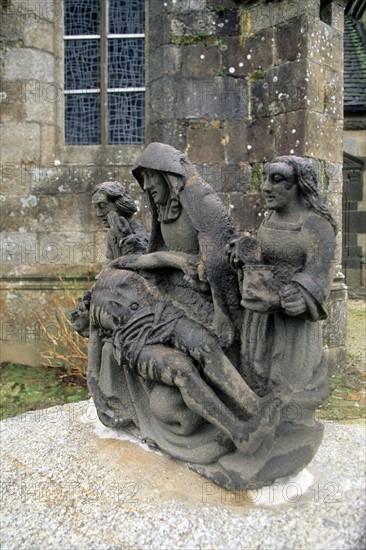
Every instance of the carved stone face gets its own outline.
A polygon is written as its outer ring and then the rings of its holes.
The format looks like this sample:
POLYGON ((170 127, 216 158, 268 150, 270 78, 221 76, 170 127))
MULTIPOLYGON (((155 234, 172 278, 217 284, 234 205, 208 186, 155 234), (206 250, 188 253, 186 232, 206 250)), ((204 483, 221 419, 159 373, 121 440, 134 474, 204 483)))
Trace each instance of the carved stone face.
POLYGON ((292 167, 285 163, 270 163, 266 170, 266 179, 261 189, 266 201, 266 205, 269 210, 274 210, 278 211, 290 208, 298 202, 299 193, 299 189, 296 183, 296 176, 292 167))
POLYGON ((154 170, 146 169, 142 172, 144 183, 143 181, 143 186, 144 190, 149 192, 156 205, 166 205, 168 201, 170 195, 170 191, 168 186, 165 180, 159 172, 154 170))
POLYGON ((89 336, 89 311, 83 302, 79 302, 77 306, 71 313, 71 318, 73 326, 76 331, 83 336, 89 336))
POLYGON ((105 227, 109 228, 108 218, 107 217, 110 212, 116 210, 116 206, 114 201, 109 198, 105 193, 101 192, 96 192, 93 196, 92 201, 96 209, 97 216, 101 219, 105 227))

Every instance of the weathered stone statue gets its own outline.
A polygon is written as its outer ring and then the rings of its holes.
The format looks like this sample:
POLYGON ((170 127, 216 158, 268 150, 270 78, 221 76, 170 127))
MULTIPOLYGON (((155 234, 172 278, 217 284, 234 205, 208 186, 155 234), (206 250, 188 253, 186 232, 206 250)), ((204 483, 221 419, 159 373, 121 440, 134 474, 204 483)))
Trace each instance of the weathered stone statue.
POLYGON ((269 212, 258 232, 257 239, 243 238, 231 243, 228 247, 229 260, 238 269, 244 312, 241 341, 241 358, 239 372, 258 396, 273 396, 273 402, 281 411, 265 444, 255 454, 257 460, 254 479, 261 483, 301 470, 313 457, 322 439, 323 426, 315 420, 315 410, 328 397, 327 366, 323 350, 322 327, 318 321, 327 317, 325 302, 329 294, 334 273, 334 263, 336 224, 328 208, 321 203, 318 193, 318 180, 310 160, 293 156, 278 157, 267 166, 265 182, 262 189, 269 212))
POLYGON ((135 253, 143 253, 147 249, 148 243, 148 236, 145 229, 139 221, 133 219, 133 215, 138 211, 132 198, 123 185, 116 181, 108 181, 96 185, 92 192, 92 201, 96 209, 97 216, 100 217, 105 227, 109 229, 107 236, 107 249, 106 256, 109 261, 120 256, 135 253))
MULTIPOLYGON (((96 185, 93 189, 92 194, 92 201, 96 209, 97 216, 101 219, 104 225, 108 229, 106 242, 107 246, 106 253, 106 259, 112 260, 120 256, 125 255, 145 252, 148 245, 148 235, 142 224, 137 220, 133 220, 133 215, 137 212, 137 208, 132 198, 126 189, 124 185, 116 181, 108 181, 96 185)), ((91 291, 87 291, 79 301, 76 308, 71 313, 71 321, 75 330, 82 336, 89 337, 89 311, 90 307, 91 291)))
POLYGON ((149 145, 134 166, 133 173, 147 195, 152 214, 152 232, 148 252, 119 257, 106 266, 99 276, 91 295, 88 381, 101 421, 108 426, 122 427, 188 464, 192 468, 225 487, 239 489, 268 485, 278 478, 297 473, 312 459, 321 441, 323 428, 314 418, 314 411, 327 395, 326 367, 322 350, 321 326, 316 321, 325 317, 324 303, 332 280, 335 224, 328 210, 319 202, 316 177, 309 160, 285 156, 269 164, 263 189, 270 212, 255 238, 236 238, 234 227, 217 195, 182 153, 167 145, 155 143, 149 145))

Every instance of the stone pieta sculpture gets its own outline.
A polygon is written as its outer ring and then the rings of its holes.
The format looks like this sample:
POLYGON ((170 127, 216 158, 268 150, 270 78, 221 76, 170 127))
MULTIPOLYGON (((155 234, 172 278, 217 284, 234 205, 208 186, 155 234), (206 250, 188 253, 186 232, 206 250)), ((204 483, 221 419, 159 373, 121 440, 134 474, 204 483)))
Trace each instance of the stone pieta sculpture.
POLYGON ((335 224, 329 210, 319 201, 316 175, 309 160, 296 157, 281 157, 268 164, 263 192, 270 212, 258 232, 257 238, 236 238, 234 227, 218 196, 181 152, 167 145, 152 142, 134 165, 133 173, 146 195, 152 213, 152 231, 148 250, 143 254, 124 255, 110 262, 99 275, 91 295, 88 381, 101 421, 108 426, 125 429, 176 458, 188 463, 191 468, 225 487, 234 489, 255 488, 272 483, 275 479, 298 473, 313 457, 322 439, 323 427, 314 419, 314 412, 327 396, 327 372, 322 350, 321 326, 317 321, 326 317, 324 306, 332 280, 335 224))

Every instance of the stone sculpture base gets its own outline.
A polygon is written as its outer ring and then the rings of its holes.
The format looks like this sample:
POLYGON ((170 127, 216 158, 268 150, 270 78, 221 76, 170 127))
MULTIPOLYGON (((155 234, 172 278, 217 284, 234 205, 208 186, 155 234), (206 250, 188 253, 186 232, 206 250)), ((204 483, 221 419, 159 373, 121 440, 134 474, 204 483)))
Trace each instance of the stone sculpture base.
POLYGON ((311 428, 298 425, 294 428, 294 426, 281 424, 276 431, 276 438, 269 455, 264 442, 262 450, 251 456, 246 456, 237 452, 224 456, 216 463, 203 466, 201 465, 189 464, 190 468, 223 487, 229 490, 256 489, 273 484, 277 479, 295 475, 302 471, 314 457, 322 441, 324 430, 323 424, 317 423, 311 428), (298 446, 301 439, 302 445, 298 446))
POLYGON ((236 450, 232 442, 214 427, 206 423, 186 407, 178 390, 167 386, 155 386, 154 391, 140 378, 134 377, 130 369, 107 369, 108 376, 105 381, 101 372, 98 382, 103 381, 107 389, 113 387, 125 391, 128 387, 129 394, 120 394, 107 400, 101 393, 95 380, 89 373, 89 386, 92 391, 97 408, 99 418, 105 426, 114 429, 121 429, 143 441, 148 442, 151 448, 160 450, 188 465, 193 470, 229 490, 256 489, 273 483, 276 479, 296 475, 312 460, 322 441, 324 426, 315 419, 315 411, 296 408, 292 411, 290 403, 282 409, 282 418, 289 418, 292 413, 297 414, 301 411, 300 418, 293 421, 283 421, 275 428, 271 428, 267 437, 263 437, 260 431, 258 448, 254 452, 242 453, 236 450), (180 425, 181 431, 186 427, 188 435, 171 433, 167 435, 164 412, 172 424, 180 425), (136 418, 130 413, 135 410, 133 403, 138 401, 144 404, 135 411, 136 418), (118 381, 109 377, 111 372, 118 373, 118 381), (197 427, 194 437, 190 433, 192 426, 197 427), (134 423, 128 420, 134 418, 134 423), (140 425, 140 431, 135 425, 140 425))

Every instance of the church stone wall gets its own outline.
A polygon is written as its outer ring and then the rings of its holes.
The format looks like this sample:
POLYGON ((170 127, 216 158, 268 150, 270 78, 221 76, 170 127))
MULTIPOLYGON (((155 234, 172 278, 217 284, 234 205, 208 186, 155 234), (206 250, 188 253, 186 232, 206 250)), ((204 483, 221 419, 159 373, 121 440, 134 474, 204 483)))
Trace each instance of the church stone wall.
POLYGON ((104 260, 105 234, 91 206, 91 190, 94 184, 107 180, 119 180, 134 188, 130 168, 142 146, 107 147, 97 146, 64 146, 63 117, 63 4, 61 0, 12 0, 1 4, 0 11, 2 40, 1 63, 1 185, 0 196, 1 218, 1 360, 27 363, 38 362, 38 356, 44 342, 39 319, 46 309, 55 322, 51 332, 57 336, 56 323, 56 310, 52 311, 52 298, 57 296, 66 304, 65 289, 69 289, 76 297, 89 287, 104 260))
MULTIPOLYGON (((147 5, 147 142, 162 141, 183 150, 198 167, 203 176, 221 195, 240 232, 257 229, 262 219, 263 205, 259 192, 264 163, 280 153, 311 156, 322 180, 322 191, 332 203, 337 219, 341 220, 342 192, 342 49, 343 3, 334 1, 323 13, 318 1, 251 2, 228 0, 148 0, 147 5)), ((140 200, 139 189, 128 172, 142 146, 103 146, 65 147, 63 139, 63 40, 61 0, 46 2, 11 0, 2 3, 1 14, 4 43, 1 64, 3 83, 1 92, 2 108, 1 208, 2 236, 2 328, 3 360, 31 362, 30 349, 38 338, 36 316, 56 292, 63 297, 63 285, 86 288, 103 261, 104 232, 100 227, 91 206, 90 191, 95 183, 109 179, 123 180, 140 203, 140 218, 148 224, 147 208, 140 200)), ((326 341, 335 350, 344 344, 345 294, 340 275, 333 291, 326 341)))

